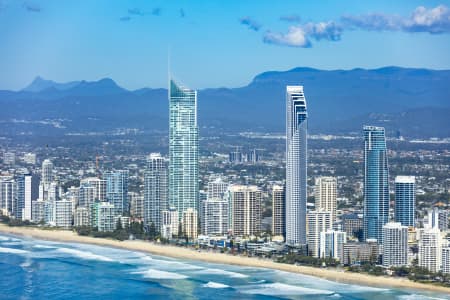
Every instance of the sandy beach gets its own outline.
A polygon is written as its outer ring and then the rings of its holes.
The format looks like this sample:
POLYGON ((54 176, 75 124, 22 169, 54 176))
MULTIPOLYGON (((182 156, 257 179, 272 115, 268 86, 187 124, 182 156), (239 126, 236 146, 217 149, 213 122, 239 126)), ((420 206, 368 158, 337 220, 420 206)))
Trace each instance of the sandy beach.
POLYGON ((0 223, 0 232, 39 239, 54 241, 84 243, 125 249, 146 252, 152 254, 170 257, 201 261, 213 263, 238 265, 242 266, 253 267, 267 268, 313 276, 322 278, 338 282, 379 287, 402 288, 433 291, 437 292, 450 293, 450 288, 427 284, 417 283, 404 278, 378 277, 363 274, 339 271, 331 269, 323 269, 311 267, 276 263, 269 260, 229 255, 225 254, 208 252, 204 250, 200 252, 186 248, 158 244, 142 241, 120 241, 82 236, 78 236, 75 232, 60 230, 44 230, 28 227, 10 227, 0 223))

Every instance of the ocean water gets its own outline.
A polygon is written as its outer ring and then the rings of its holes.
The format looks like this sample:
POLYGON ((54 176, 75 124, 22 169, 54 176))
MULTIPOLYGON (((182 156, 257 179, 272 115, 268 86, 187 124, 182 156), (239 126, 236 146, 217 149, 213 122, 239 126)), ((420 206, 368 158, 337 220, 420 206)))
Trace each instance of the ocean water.
POLYGON ((0 234, 0 299, 165 299, 234 299, 380 299, 384 300, 395 299, 450 299, 450 295, 410 290, 399 290, 338 283, 313 277, 266 269, 232 266, 169 258, 138 252, 83 244, 51 242, 9 235, 0 234))

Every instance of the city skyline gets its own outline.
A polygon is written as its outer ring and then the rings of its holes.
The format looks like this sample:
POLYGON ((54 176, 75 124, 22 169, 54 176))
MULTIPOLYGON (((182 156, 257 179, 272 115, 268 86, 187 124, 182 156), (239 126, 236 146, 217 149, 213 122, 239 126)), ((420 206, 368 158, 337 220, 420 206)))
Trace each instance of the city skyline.
POLYGON ((50 296, 76 298, 188 298, 209 299, 285 297, 371 299, 382 293, 385 300, 421 296, 424 290, 430 298, 450 291, 450 137, 448 96, 450 89, 450 1, 359 2, 299 3, 293 0, 281 2, 248 0, 237 2, 166 0, 124 2, 31 0, 20 3, 0 0, 0 59, 5 71, 0 76, 0 145, 0 273, 6 275, 0 286, 6 297, 42 299, 50 296), (66 84, 37 77, 26 89, 13 91, 1 87, 18 85, 39 70, 46 70, 44 76, 66 84), (421 68, 384 67, 370 70, 361 68, 392 62, 402 65, 419 64, 421 68), (240 88, 227 88, 223 85, 242 85, 249 72, 259 73, 252 82, 240 88), (161 81, 164 77, 164 88, 141 88, 161 81), (80 288, 96 282, 95 289, 80 288), (97 81, 88 80, 97 76, 108 77, 97 81), (449 68, 438 72, 425 68, 449 68), (222 88, 205 88, 213 84, 222 88))
MULTIPOLYGON (((199 177, 199 141, 197 121, 197 91, 180 86, 171 79, 168 95, 169 116, 169 133, 167 145, 169 149, 169 185, 166 185, 165 158, 158 153, 147 154, 142 165, 134 155, 128 168, 99 168, 97 155, 95 166, 86 174, 78 170, 79 186, 64 187, 67 173, 58 171, 62 167, 48 158, 44 159, 40 168, 35 168, 42 176, 38 199, 32 197, 31 174, 25 187, 24 175, 16 176, 14 183, 19 194, 11 200, 16 207, 12 213, 8 212, 11 181, 6 177, 0 178, 0 203, 2 211, 1 220, 12 226, 40 226, 74 230, 80 235, 104 238, 150 240, 159 243, 190 247, 196 251, 219 249, 223 253, 251 256, 263 254, 268 259, 276 257, 277 261, 296 258, 291 264, 307 264, 361 273, 366 273, 360 263, 369 264, 378 274, 391 275, 399 266, 410 272, 418 265, 435 276, 432 282, 436 282, 450 270, 449 243, 443 238, 448 229, 448 211, 438 209, 437 204, 417 222, 414 217, 415 201, 415 177, 396 174, 394 191, 389 189, 388 151, 384 127, 364 125, 360 155, 363 159, 362 185, 363 205, 358 203, 358 185, 351 196, 339 198, 338 208, 338 186, 342 193, 341 181, 347 181, 346 176, 338 176, 333 169, 315 169, 316 163, 310 164, 314 171, 309 176, 316 182, 308 184, 308 113, 303 86, 286 86, 286 132, 285 157, 279 156, 281 149, 268 161, 263 160, 262 150, 256 147, 244 154, 241 147, 228 147, 231 151, 229 155, 213 152, 202 156, 202 167, 211 157, 213 165, 202 169, 203 176, 199 177), (267 175, 259 178, 252 185, 249 177, 238 172, 246 172, 247 166, 267 175), (262 166, 276 167, 277 162, 285 165, 285 175, 261 171, 262 166), (306 205, 309 195, 315 200, 315 205, 306 205), (392 206, 388 198, 395 190, 395 200, 392 206), (363 222, 358 222, 361 218, 352 214, 363 212, 363 222), (222 164, 226 167, 221 172, 216 168, 222 164), (238 169, 237 177, 229 172, 238 169), (389 216, 392 207, 396 217, 389 216), (271 189, 273 203, 269 203, 271 189), (415 246, 418 250, 415 254, 411 251, 415 246), (133 188, 129 190, 130 178, 133 188), (169 195, 167 200, 165 193, 168 189, 169 195), (394 223, 398 220, 408 224, 394 223), (97 177, 90 177, 93 171, 97 177)), ((3 164, 12 168, 23 163, 36 165, 36 158, 27 151, 17 162, 14 152, 4 152, 3 164)), ((329 150, 336 155, 340 150, 325 148, 320 149, 318 157, 329 150)), ((350 152, 355 164, 354 153, 350 152)), ((392 142, 403 140, 399 137, 392 142)))

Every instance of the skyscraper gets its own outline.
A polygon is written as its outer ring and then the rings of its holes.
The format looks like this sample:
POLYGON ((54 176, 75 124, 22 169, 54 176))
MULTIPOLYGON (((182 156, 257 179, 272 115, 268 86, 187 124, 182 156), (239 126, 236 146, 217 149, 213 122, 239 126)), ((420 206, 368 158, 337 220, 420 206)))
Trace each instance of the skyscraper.
POLYGON ((45 222, 45 204, 47 203, 42 200, 38 199, 37 201, 33 201, 32 204, 32 221, 36 223, 43 222, 45 222))
POLYGON ((327 211, 308 211, 308 251, 311 256, 315 257, 319 257, 320 253, 320 236, 321 232, 324 232, 332 229, 331 212, 327 211))
POLYGON ((128 202, 128 180, 129 174, 128 170, 120 170, 116 171, 111 171, 105 172, 104 177, 106 181, 106 201, 114 205, 115 215, 122 215, 129 211, 128 202))
POLYGON ((408 243, 408 227, 403 225, 398 222, 390 222, 383 226, 383 264, 385 267, 389 267, 393 266, 398 267, 407 265, 408 243))
POLYGON ((285 190, 283 186, 275 185, 272 188, 272 236, 285 236, 285 190))
POLYGON ((97 228, 101 232, 113 232, 116 228, 116 224, 114 216, 115 212, 114 204, 106 202, 97 202, 92 205, 91 213, 91 217, 92 227, 97 228))
POLYGON ((81 180, 80 185, 86 183, 90 185, 94 188, 93 192, 94 192, 93 196, 94 200, 102 202, 106 201, 106 180, 95 177, 90 177, 81 180))
POLYGON ((53 164, 50 159, 45 159, 42 164, 42 169, 41 180, 44 185, 44 188, 47 189, 47 188, 54 179, 53 172, 53 164))
POLYGON ((0 209, 3 215, 5 215, 9 216, 13 214, 13 206, 14 200, 16 196, 16 184, 12 176, 1 176, 0 179, 0 209))
POLYGON ((442 272, 445 274, 450 274, 450 246, 448 246, 442 248, 442 256, 441 260, 442 268, 442 272))
POLYGON ((72 202, 67 200, 68 199, 64 199, 59 201, 55 201, 55 225, 63 228, 68 229, 72 227, 73 218, 72 207, 72 202))
POLYGON ((307 116, 306 101, 303 91, 303 86, 286 86, 286 172, 286 242, 290 245, 302 245, 306 244, 306 213, 307 191, 307 116))
POLYGON ((439 272, 441 267, 442 251, 442 239, 440 230, 436 227, 432 227, 434 228, 422 229, 419 232, 419 241, 418 246, 419 250, 418 257, 418 264, 419 266, 427 269, 432 272, 439 272))
POLYGON ((90 210, 92 209, 85 207, 77 207, 74 213, 74 226, 92 226, 92 224, 90 221, 90 217, 91 213, 90 210))
POLYGON ((320 248, 319 246, 320 257, 323 258, 330 257, 343 262, 344 258, 344 246, 347 241, 346 233, 342 231, 327 230, 327 231, 320 232, 320 248))
POLYGON ((32 193, 31 189, 32 181, 32 174, 23 174, 19 175, 16 181, 17 185, 17 197, 16 206, 14 210, 14 214, 15 218, 22 220, 27 220, 32 221, 32 193))
POLYGON ((166 162, 162 156, 158 153, 151 153, 147 161, 147 169, 144 174, 144 225, 149 226, 153 223, 157 232, 160 232, 161 222, 162 224, 161 215, 161 211, 168 209, 167 198, 167 167, 166 162))
POLYGON ((95 201, 95 187, 90 184, 89 182, 85 182, 81 181, 80 186, 78 192, 78 206, 83 207, 90 209, 92 205, 95 201))
POLYGON ((395 179, 395 221, 400 223, 404 226, 415 227, 415 176, 397 176, 395 179))
POLYGON ((187 238, 192 239, 197 239, 198 235, 198 215, 197 210, 196 210, 192 208, 188 208, 183 212, 182 221, 182 227, 183 233, 187 238))
POLYGON ((437 228, 442 231, 446 231, 448 228, 448 211, 446 210, 440 209, 437 207, 433 207, 432 209, 428 210, 428 223, 424 226, 427 228, 437 228))
POLYGON ((198 137, 197 114, 197 91, 178 86, 173 80, 170 80, 169 93, 169 204, 177 210, 180 219, 184 210, 191 208, 198 209, 199 180, 198 171, 198 137))
POLYGON ((315 209, 320 210, 329 211, 331 214, 331 220, 333 224, 336 221, 337 193, 337 181, 335 177, 317 177, 315 183, 315 209))
POLYGON ((135 218, 143 218, 144 216, 144 196, 142 193, 132 192, 128 192, 128 197, 130 205, 130 215, 135 218))
POLYGON ((216 198, 223 199, 229 185, 228 183, 223 181, 222 178, 219 177, 214 180, 209 182, 208 185, 207 195, 207 199, 211 199, 216 198))
POLYGON ((262 194, 261 190, 257 187, 252 185, 250 186, 234 185, 229 188, 230 197, 229 197, 231 205, 232 217, 232 223, 231 221, 232 231, 234 236, 247 236, 258 235, 261 230, 261 216, 262 194))
POLYGON ((202 201, 201 214, 201 228, 202 234, 207 235, 223 235, 227 233, 230 227, 229 224, 229 201, 219 198, 209 198, 202 201))
POLYGON ((163 238, 170 239, 175 235, 179 235, 179 226, 180 222, 179 215, 175 208, 171 207, 171 208, 162 211, 161 216, 162 220, 161 231, 161 235, 163 238))
POLYGON ((389 194, 388 171, 387 152, 385 136, 385 132, 384 127, 364 126, 363 130, 364 136, 364 239, 376 239, 381 244, 383 240, 382 235, 382 227, 388 222, 389 214, 389 194))

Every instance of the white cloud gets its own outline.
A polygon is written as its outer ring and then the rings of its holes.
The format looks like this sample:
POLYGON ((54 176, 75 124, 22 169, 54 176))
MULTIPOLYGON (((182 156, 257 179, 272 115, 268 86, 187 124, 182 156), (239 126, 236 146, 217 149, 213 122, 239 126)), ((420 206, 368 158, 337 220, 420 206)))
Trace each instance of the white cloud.
POLYGON ((396 15, 380 13, 375 13, 360 15, 346 15, 341 18, 342 22, 350 29, 358 29, 380 31, 399 31, 414 32, 443 33, 450 33, 450 12, 449 8, 443 5, 441 5, 434 8, 428 9, 422 6, 417 7, 413 12, 410 17, 403 17, 396 15))
POLYGON ((266 31, 264 38, 264 42, 273 44, 284 45, 294 47, 300 47, 307 48, 312 46, 311 39, 312 38, 316 40, 323 40, 336 41, 340 40, 342 31, 341 27, 334 22, 330 21, 331 22, 309 23, 289 27, 288 33, 277 33, 270 31, 266 31))

